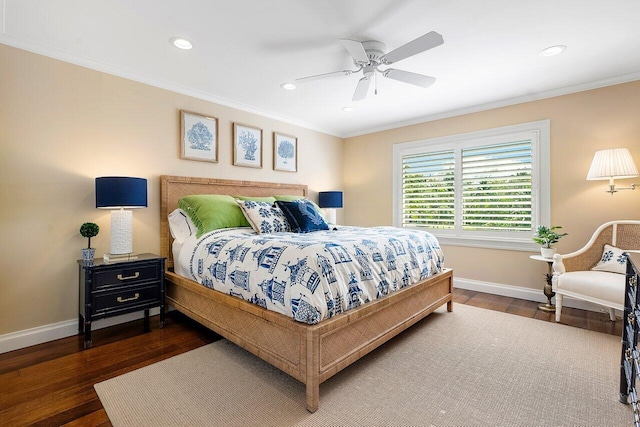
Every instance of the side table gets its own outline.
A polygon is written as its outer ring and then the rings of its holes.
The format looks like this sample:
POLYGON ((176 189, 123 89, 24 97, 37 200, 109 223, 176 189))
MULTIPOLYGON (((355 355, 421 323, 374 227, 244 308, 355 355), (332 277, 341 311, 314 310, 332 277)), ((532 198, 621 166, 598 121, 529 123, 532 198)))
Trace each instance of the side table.
POLYGON ((544 286, 543 292, 547 299, 547 303, 538 305, 538 309, 547 312, 555 312, 555 305, 551 304, 551 299, 555 294, 552 289, 552 278, 553 270, 552 266, 554 261, 553 258, 546 258, 540 255, 531 255, 530 258, 537 261, 548 262, 548 272, 545 277, 546 277, 546 282, 544 286))
POLYGON ((78 259, 79 269, 79 331, 84 334, 84 349, 92 347, 91 331, 92 321, 128 313, 144 310, 144 325, 145 331, 149 331, 149 308, 160 307, 160 327, 164 326, 165 285, 164 276, 165 258, 152 254, 140 254, 136 260, 111 263, 106 262, 101 259, 87 262, 78 259))

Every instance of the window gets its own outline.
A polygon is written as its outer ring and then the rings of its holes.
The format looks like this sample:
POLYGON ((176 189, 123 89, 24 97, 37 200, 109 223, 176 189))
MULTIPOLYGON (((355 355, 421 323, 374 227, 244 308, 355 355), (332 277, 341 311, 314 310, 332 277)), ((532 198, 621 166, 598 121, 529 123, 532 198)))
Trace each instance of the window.
POLYGON ((394 225, 428 230, 438 237, 441 243, 506 249, 527 250, 536 249, 530 237, 538 224, 548 224, 550 215, 549 198, 549 120, 439 138, 396 144, 394 148, 394 225))

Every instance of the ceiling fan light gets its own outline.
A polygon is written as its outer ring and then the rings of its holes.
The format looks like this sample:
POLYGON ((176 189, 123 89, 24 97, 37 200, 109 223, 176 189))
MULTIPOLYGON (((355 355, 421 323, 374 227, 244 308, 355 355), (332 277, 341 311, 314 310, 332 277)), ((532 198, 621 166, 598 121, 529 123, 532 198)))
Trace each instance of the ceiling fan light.
POLYGON ((546 57, 553 56, 557 55, 563 52, 567 49, 567 46, 563 45, 555 45, 546 48, 539 52, 539 55, 542 56, 546 57))
POLYGON ((347 112, 353 112, 354 110, 354 108, 349 106, 344 106, 346 107, 342 107, 342 111, 347 112))
POLYGON ((187 39, 180 37, 174 37, 170 39, 170 43, 174 46, 180 49, 186 50, 190 50, 193 46, 192 42, 187 39))
POLYGON ((294 83, 290 83, 288 82, 280 85, 281 87, 282 88, 286 90, 294 90, 296 89, 296 85, 294 83))

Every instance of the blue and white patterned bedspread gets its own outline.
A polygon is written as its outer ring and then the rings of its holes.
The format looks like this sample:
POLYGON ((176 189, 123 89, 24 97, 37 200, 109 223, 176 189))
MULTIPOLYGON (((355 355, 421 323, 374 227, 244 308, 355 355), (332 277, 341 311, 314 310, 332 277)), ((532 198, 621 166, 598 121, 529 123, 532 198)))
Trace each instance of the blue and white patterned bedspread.
POLYGON ((439 272, 444 268, 444 256, 436 238, 427 232, 390 227, 361 228, 357 227, 340 227, 336 230, 322 231, 304 234, 289 233, 257 234, 249 228, 222 229, 211 232, 196 240, 186 242, 177 258, 181 266, 177 272, 208 287, 243 299, 309 324, 313 324, 422 280, 439 272))

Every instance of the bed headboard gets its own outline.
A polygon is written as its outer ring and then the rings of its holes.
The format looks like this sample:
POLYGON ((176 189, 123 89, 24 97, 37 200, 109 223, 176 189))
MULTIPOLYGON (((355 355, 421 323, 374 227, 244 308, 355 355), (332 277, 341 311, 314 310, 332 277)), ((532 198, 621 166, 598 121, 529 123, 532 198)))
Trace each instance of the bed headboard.
POLYGON ((167 258, 166 268, 173 268, 172 240, 168 222, 168 214, 177 208, 178 200, 184 196, 196 194, 214 194, 252 196, 295 195, 308 197, 308 187, 305 185, 232 180, 188 177, 162 175, 160 179, 161 197, 160 223, 161 233, 161 255, 167 258))

